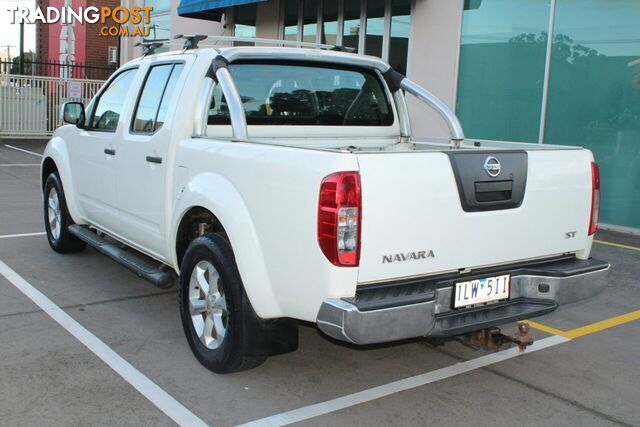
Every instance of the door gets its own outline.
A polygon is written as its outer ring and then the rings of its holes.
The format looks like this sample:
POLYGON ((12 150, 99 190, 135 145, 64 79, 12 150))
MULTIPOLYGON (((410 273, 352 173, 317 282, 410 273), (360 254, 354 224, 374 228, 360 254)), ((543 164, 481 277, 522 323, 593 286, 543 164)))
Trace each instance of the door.
POLYGON ((107 231, 112 231, 117 228, 118 218, 116 183, 116 167, 118 160, 118 142, 121 137, 124 122, 120 120, 127 106, 128 95, 136 77, 137 69, 133 68, 125 70, 114 76, 99 95, 90 115, 86 129, 78 130, 78 136, 73 143, 71 152, 75 186, 79 197, 79 202, 89 222, 107 231))
POLYGON ((121 234, 137 246, 160 259, 165 259, 165 243, 164 226, 167 210, 165 193, 168 167, 167 157, 171 140, 171 127, 167 121, 171 115, 169 112, 176 100, 178 82, 185 63, 156 63, 148 69, 144 83, 137 98, 137 102, 130 128, 125 131, 118 150, 118 167, 117 182, 121 224, 121 234))

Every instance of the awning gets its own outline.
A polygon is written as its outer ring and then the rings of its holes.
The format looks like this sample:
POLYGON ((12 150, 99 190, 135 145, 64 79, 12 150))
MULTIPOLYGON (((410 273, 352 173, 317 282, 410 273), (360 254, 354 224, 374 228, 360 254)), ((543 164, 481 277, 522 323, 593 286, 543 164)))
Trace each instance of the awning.
POLYGON ((181 0, 177 10, 179 16, 209 20, 220 21, 225 8, 235 6, 260 2, 265 0, 181 0))

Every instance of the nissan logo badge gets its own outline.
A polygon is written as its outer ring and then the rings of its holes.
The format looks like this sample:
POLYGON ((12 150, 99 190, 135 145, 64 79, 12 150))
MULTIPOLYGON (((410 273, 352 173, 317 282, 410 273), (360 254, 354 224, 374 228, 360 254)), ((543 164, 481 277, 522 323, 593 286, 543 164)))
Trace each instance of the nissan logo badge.
POLYGON ((488 157, 487 157, 484 163, 484 168, 488 175, 495 178, 496 177, 500 174, 501 170, 501 165, 497 158, 493 157, 494 156, 490 156, 488 157))

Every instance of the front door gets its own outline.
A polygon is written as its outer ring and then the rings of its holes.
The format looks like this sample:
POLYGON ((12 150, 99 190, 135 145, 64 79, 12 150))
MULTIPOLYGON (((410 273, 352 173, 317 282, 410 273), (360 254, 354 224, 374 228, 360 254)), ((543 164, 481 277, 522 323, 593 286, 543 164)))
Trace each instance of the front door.
POLYGON ((117 230, 119 219, 117 204, 116 175, 119 158, 118 147, 124 125, 122 114, 128 106, 129 92, 135 80, 137 69, 133 68, 125 70, 114 76, 99 95, 88 123, 86 129, 78 130, 78 134, 71 146, 70 154, 73 167, 74 181, 80 204, 88 221, 102 229, 109 231, 117 230))
POLYGON ((167 186, 168 156, 172 132, 170 124, 172 113, 175 107, 180 77, 184 68, 184 63, 155 63, 147 70, 145 81, 139 94, 130 127, 124 131, 119 150, 117 184, 118 190, 118 205, 121 211, 121 228, 127 231, 122 233, 137 246, 160 259, 166 259, 164 227, 167 210, 165 193, 167 186))

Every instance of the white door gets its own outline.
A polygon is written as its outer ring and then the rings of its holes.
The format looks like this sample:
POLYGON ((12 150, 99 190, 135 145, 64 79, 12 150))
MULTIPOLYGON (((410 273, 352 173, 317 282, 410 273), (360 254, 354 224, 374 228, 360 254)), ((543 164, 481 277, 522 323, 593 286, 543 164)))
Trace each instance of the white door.
POLYGON ((77 136, 71 145, 71 162, 73 169, 75 186, 79 197, 79 201, 89 222, 107 231, 112 231, 118 228, 119 217, 117 205, 116 175, 119 158, 118 147, 124 125, 124 117, 128 96, 136 77, 137 69, 133 68, 122 71, 114 76, 99 95, 88 120, 86 129, 77 129, 77 136))
POLYGON ((130 127, 124 131, 118 150, 118 163, 117 186, 119 190, 117 198, 120 211, 122 235, 142 249, 160 259, 166 259, 164 228, 167 208, 165 194, 167 186, 167 156, 171 139, 170 113, 178 95, 179 81, 185 63, 172 63, 156 63, 147 70, 145 80, 137 97, 137 102, 130 127))

